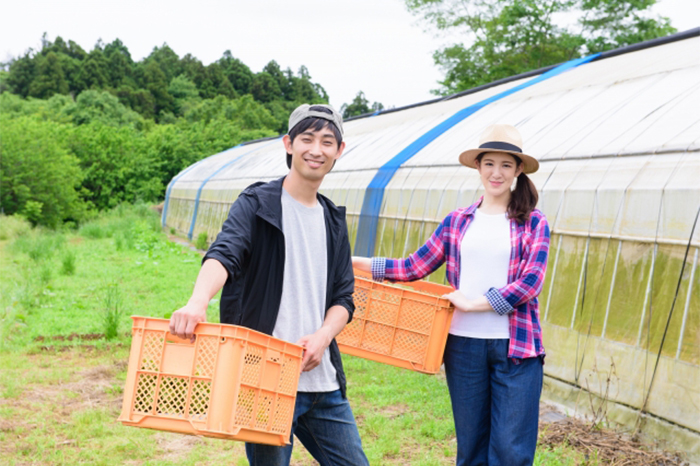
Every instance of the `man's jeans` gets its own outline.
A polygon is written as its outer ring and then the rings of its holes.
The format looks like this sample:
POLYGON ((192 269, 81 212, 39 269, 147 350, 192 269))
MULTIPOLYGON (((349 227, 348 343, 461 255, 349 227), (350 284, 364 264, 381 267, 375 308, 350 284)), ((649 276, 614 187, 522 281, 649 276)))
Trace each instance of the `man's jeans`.
MULTIPOLYGON (((367 459, 363 451, 357 427, 348 401, 342 397, 340 390, 316 393, 298 392, 292 427, 292 431, 321 466, 333 466, 337 465, 358 466, 368 465, 367 459)), ((250 466, 289 466, 293 445, 283 447, 246 443, 246 452, 250 466)), ((289 440, 293 442, 293 437, 289 440)))
POLYGON ((509 339, 478 339, 449 335, 446 346, 444 360, 448 387, 450 392, 457 437, 457 466, 527 466, 533 463, 537 440, 539 405, 543 376, 542 362, 540 358, 523 359, 519 364, 515 364, 507 357, 509 339))

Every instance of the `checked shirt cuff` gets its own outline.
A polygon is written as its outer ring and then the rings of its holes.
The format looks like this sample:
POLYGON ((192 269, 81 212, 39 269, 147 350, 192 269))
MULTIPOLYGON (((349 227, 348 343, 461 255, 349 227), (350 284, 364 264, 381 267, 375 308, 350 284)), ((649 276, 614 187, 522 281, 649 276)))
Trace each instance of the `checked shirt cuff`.
POLYGON ((383 281, 385 276, 386 266, 386 258, 382 257, 371 257, 371 271, 373 280, 378 281, 383 281))
POLYGON ((496 288, 492 287, 485 295, 487 300, 493 308, 498 315, 505 315, 509 313, 513 310, 513 307, 505 300, 501 294, 496 288))

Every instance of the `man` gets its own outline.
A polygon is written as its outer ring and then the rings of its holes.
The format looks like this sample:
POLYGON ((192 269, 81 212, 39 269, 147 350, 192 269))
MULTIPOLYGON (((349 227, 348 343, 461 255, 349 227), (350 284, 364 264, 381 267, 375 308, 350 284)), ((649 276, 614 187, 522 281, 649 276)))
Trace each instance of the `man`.
MULTIPOLYGON (((221 302, 221 322, 245 326, 300 345, 305 348, 293 422, 292 431, 321 465, 341 465, 356 466, 368 464, 362 448, 355 420, 346 398, 346 381, 335 337, 351 319, 354 311, 352 296, 354 284, 345 210, 318 193, 321 182, 344 151, 342 117, 329 105, 304 105, 297 108, 289 118, 289 132, 283 139, 290 171, 286 177, 267 183, 256 183, 245 189, 234 203, 219 235, 205 256, 192 296, 186 306, 174 313, 170 322, 170 332, 183 338, 192 338, 196 324, 205 321, 206 309, 211 298, 223 287, 221 302)), ((246 443, 246 452, 251 466, 289 465, 293 445, 278 447, 246 443)))

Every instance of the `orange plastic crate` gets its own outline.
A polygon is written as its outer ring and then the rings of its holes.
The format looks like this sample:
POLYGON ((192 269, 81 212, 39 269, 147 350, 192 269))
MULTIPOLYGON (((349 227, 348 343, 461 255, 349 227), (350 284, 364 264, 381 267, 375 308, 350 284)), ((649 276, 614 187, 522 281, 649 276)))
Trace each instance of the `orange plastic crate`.
POLYGON ((199 323, 195 329, 196 339, 194 343, 171 335, 168 331, 169 320, 133 316, 132 342, 122 410, 119 421, 126 425, 204 436, 283 446, 289 443, 302 357, 303 348, 247 328, 223 324, 199 323))
POLYGON ((433 374, 440 371, 446 341, 454 309, 450 301, 440 296, 454 291, 451 287, 420 281, 398 285, 373 281, 370 274, 355 270, 355 291, 353 296, 356 308, 353 319, 336 338, 341 352, 360 357, 420 372, 433 374))

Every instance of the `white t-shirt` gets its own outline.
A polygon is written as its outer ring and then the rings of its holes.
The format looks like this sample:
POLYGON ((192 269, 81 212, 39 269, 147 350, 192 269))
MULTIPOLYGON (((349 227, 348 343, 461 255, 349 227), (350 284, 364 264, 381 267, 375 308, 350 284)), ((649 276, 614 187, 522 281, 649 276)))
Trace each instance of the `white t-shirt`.
MULTIPOLYGON (((319 204, 313 207, 307 207, 295 200, 284 188, 281 193, 283 229, 285 240, 285 261, 283 286, 280 307, 273 333, 274 337, 294 343, 300 338, 314 333, 323 325, 326 311, 325 306, 327 273, 327 259, 326 232, 323 206, 319 204)), ((330 350, 326 349, 320 365, 310 371, 301 373, 298 388, 302 392, 329 392, 339 389, 335 368, 330 361, 330 350)))
MULTIPOLYGON (((461 245, 459 291, 469 299, 474 299, 484 296, 491 287, 501 288, 507 284, 511 251, 510 222, 506 214, 488 215, 477 209, 473 219, 464 235, 461 245)), ((464 312, 456 310, 451 324, 450 333, 458 336, 487 339, 506 339, 510 337, 508 315, 499 315, 493 310, 482 312, 464 312)))

